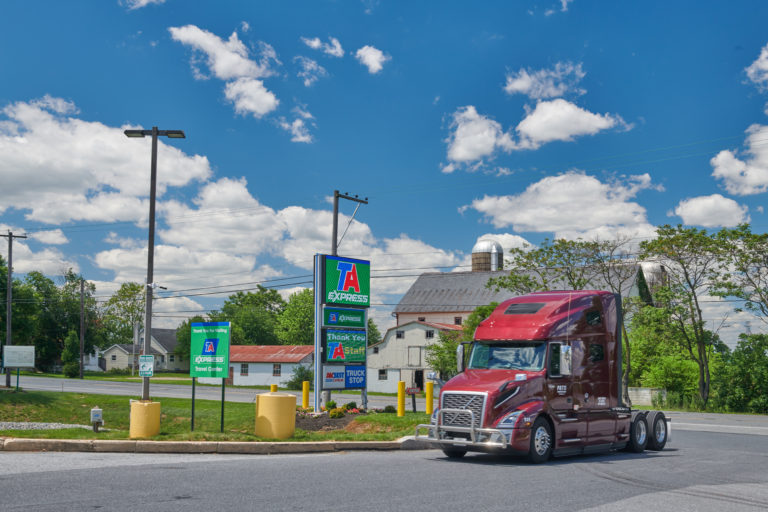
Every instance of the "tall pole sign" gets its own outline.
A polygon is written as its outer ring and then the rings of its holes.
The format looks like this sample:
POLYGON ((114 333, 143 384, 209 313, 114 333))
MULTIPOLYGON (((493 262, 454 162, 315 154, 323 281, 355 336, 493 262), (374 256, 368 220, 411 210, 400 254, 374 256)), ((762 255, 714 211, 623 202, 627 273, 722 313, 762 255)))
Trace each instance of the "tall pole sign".
POLYGON ((370 261, 320 254, 315 256, 314 288, 315 292, 315 381, 314 406, 316 411, 320 410, 320 391, 335 389, 366 389, 367 310, 370 306, 370 261))

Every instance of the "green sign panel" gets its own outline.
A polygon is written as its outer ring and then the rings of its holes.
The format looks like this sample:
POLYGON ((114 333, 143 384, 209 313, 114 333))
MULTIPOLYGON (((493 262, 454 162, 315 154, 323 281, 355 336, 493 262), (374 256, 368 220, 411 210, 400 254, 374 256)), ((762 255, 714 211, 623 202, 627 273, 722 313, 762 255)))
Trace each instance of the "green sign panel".
POLYGON ((366 308, 370 306, 370 261, 345 258, 334 256, 325 256, 325 265, 324 269, 325 279, 323 302, 327 304, 346 305, 366 308))
POLYGON ((367 336, 365 331, 335 330, 329 329, 325 331, 325 362, 332 363, 364 363, 366 359, 367 336))
POLYGON ((228 378, 230 335, 230 322, 208 322, 206 323, 191 323, 190 363, 190 377, 198 377, 228 378))
POLYGON ((366 311, 361 309, 336 308, 332 307, 323 307, 323 327, 346 327, 366 329, 366 311))

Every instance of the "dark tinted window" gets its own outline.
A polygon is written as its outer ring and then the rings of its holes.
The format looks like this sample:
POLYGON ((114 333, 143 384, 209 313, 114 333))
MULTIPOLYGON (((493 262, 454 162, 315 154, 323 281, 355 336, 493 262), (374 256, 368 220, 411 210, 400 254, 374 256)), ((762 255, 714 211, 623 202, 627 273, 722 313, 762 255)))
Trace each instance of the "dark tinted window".
POLYGON ((587 311, 585 314, 586 323, 591 326, 597 326, 601 324, 602 320, 601 313, 598 311, 587 311))
POLYGON ((516 303, 508 306, 509 307, 505 310, 505 314, 534 314, 538 312, 546 303, 516 303))
POLYGON ((591 362, 596 362, 604 360, 604 347, 599 344, 589 344, 589 358, 591 362))

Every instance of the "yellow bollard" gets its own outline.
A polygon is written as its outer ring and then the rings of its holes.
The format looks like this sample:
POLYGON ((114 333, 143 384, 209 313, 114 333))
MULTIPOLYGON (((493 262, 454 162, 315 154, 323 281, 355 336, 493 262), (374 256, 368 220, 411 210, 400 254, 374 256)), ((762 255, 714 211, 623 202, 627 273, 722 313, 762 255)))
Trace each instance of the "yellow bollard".
POLYGON ((303 381, 302 384, 302 408, 307 409, 309 408, 309 395, 310 385, 309 381, 303 381))
POLYGON ((397 416, 402 418, 405 414, 405 381, 398 381, 398 395, 397 416))
POLYGON ((431 416, 433 412, 433 405, 434 383, 432 382, 428 382, 425 384, 426 402, 426 408, 425 410, 426 414, 431 416))
POLYGON ((270 387, 270 392, 277 392, 278 388, 279 387, 275 384, 271 384, 270 387))
POLYGON ((295 430, 296 404, 296 396, 288 393, 270 393, 256 395, 255 434, 260 437, 283 439, 293 436, 295 430))
POLYGON ((161 403, 149 401, 137 401, 130 401, 130 415, 129 436, 131 439, 138 438, 148 438, 157 435, 160 429, 161 403))

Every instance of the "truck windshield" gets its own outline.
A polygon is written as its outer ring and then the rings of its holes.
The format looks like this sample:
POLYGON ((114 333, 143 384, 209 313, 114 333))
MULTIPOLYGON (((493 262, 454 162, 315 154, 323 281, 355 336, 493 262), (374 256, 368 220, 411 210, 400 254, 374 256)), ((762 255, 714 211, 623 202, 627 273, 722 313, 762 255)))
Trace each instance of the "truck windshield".
POLYGON ((517 342, 511 341, 501 342, 496 341, 492 342, 473 342, 468 369, 513 369, 529 371, 538 371, 544 368, 546 346, 545 342, 517 342))

